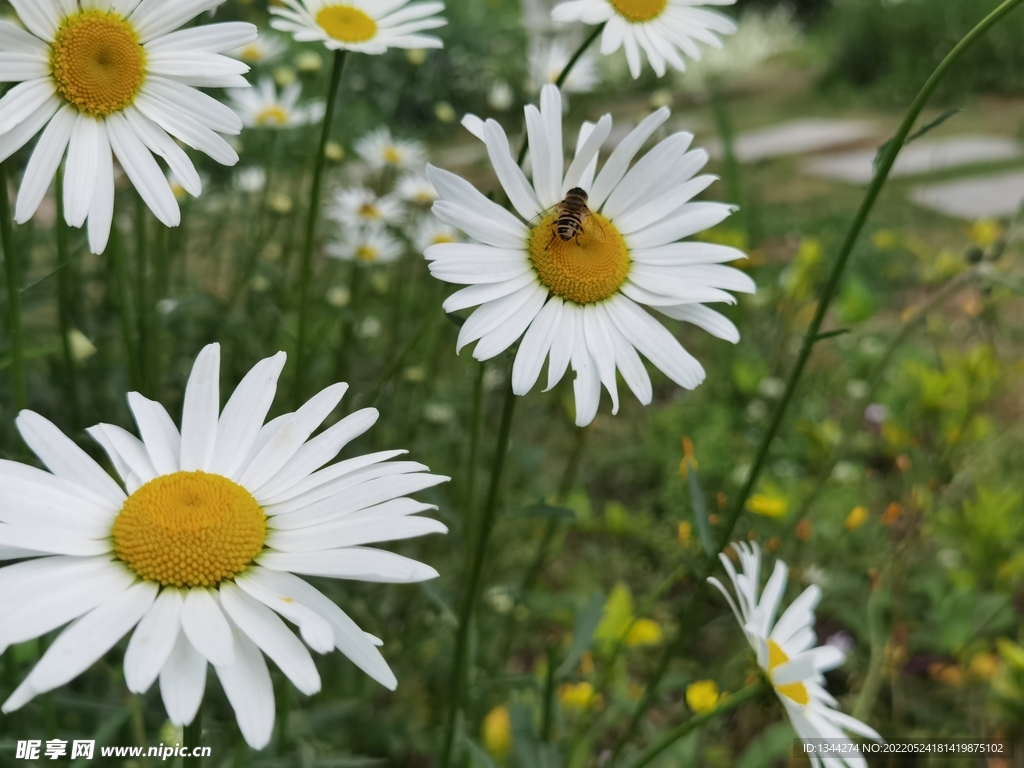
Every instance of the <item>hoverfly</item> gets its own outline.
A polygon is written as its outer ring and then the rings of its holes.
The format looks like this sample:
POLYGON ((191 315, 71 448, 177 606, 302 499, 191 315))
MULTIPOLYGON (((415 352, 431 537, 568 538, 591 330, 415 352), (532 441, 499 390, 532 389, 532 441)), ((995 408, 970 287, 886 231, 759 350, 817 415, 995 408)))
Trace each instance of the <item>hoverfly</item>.
POLYGON ((606 240, 602 226, 594 218, 587 204, 588 200, 588 193, 581 188, 575 187, 568 191, 565 198, 553 207, 541 212, 534 221, 538 223, 547 217, 550 211, 554 209, 556 214, 552 227, 553 231, 551 239, 546 246, 546 251, 557 237, 564 242, 575 240, 578 246, 580 234, 589 234, 601 243, 606 240))

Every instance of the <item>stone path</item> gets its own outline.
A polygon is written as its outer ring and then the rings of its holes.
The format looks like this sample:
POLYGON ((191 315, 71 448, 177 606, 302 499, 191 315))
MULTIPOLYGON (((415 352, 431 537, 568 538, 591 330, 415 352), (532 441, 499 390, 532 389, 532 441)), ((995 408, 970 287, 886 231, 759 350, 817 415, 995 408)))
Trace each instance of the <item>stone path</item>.
POLYGON ((952 217, 974 221, 981 219, 1006 217, 1015 214, 1024 199, 1024 170, 1010 173, 970 178, 917 187, 911 191, 911 199, 917 204, 952 217))
MULTIPOLYGON (((1024 152, 1018 142, 1005 137, 991 136, 961 136, 949 138, 917 141, 907 146, 901 153, 890 174, 892 178, 921 175, 958 167, 1016 159, 1024 156, 1024 152)), ((808 160, 803 163, 802 170, 806 174, 858 184, 867 184, 873 176, 873 165, 876 149, 866 149, 808 160)))
MULTIPOLYGON (((842 120, 807 118, 739 134, 735 142, 735 154, 739 162, 748 164, 771 158, 804 154, 853 144, 876 136, 878 132, 877 123, 869 120, 842 120)), ((720 158, 722 153, 721 143, 716 140, 707 144, 711 157, 720 158)))

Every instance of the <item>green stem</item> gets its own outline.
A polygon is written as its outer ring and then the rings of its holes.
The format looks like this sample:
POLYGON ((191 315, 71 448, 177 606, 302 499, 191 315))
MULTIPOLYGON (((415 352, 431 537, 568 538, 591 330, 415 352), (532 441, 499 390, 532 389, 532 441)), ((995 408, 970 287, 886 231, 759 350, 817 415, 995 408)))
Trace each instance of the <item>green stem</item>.
POLYGON ((8 192, 6 166, 5 162, 0 162, 0 246, 2 246, 5 266, 8 302, 9 328, 12 363, 11 367, 14 393, 14 402, 16 410, 22 410, 27 404, 27 393, 21 311, 21 287, 20 266, 14 250, 13 237, 13 221, 8 192))
MULTIPOLYGON (((605 28, 605 22, 595 27, 589 36, 584 40, 571 57, 553 85, 560 89, 582 56, 592 43, 598 38, 605 28)), ((521 166, 525 159, 528 148, 528 136, 525 130, 522 142, 517 159, 517 164, 521 166)))
POLYGON ((294 389, 294 402, 297 409, 302 403, 306 377, 306 343, 308 320, 309 288, 312 272, 312 260, 322 191, 323 175, 326 163, 325 152, 337 103, 338 92, 346 58, 347 50, 339 50, 335 53, 320 141, 315 163, 308 208, 303 250, 301 254, 298 300, 298 322, 296 356, 296 375, 294 389))
POLYGON ((73 280, 71 260, 68 245, 68 227, 64 215, 64 175, 62 169, 58 169, 56 176, 56 204, 57 208, 55 226, 57 251, 58 317, 65 371, 66 396, 71 410, 71 421, 73 428, 78 429, 82 425, 78 394, 76 367, 72 349, 70 336, 72 328, 73 300, 73 280))
POLYGON ((182 758, 182 768, 201 768, 202 764, 202 757, 193 754, 194 750, 202 745, 202 704, 191 723, 185 726, 183 730, 183 746, 188 747, 190 755, 182 758))
POLYGON ((455 650, 450 675, 449 707, 443 748, 440 757, 440 768, 450 768, 453 750, 457 717, 462 705, 466 674, 466 659, 469 637, 469 631, 475 608, 479 600, 481 576, 499 498, 503 471, 508 450, 516 399, 509 382, 505 396, 494 457, 488 493, 480 520, 476 526, 476 535, 472 543, 470 569, 460 608, 455 650))
MULTIPOLYGON (((894 137, 886 146, 872 182, 842 244, 835 262, 819 297, 816 312, 805 334, 795 365, 788 378, 785 390, 760 443, 748 476, 725 518, 718 540, 715 556, 708 558, 693 595, 687 605, 686 614, 706 595, 706 578, 711 572, 718 553, 726 546, 765 465, 772 442, 779 429, 812 352, 828 309, 837 291, 847 262, 895 162, 917 119, 938 85, 956 61, 990 28, 1024 0, 1006 0, 961 40, 938 66, 915 98, 894 137)), ((643 697, 635 709, 629 725, 614 749, 612 760, 613 764, 624 746, 632 737, 641 719, 653 700, 657 687, 668 668, 670 658, 685 642, 685 633, 692 624, 682 620, 680 633, 665 651, 643 697)))
POLYGON ((766 682, 762 681, 748 686, 735 693, 730 695, 718 704, 715 708, 696 716, 692 717, 667 733, 652 747, 631 764, 629 768, 641 768, 649 764, 677 741, 701 726, 755 698, 770 690, 771 686, 766 682))
POLYGON ((133 389, 140 389, 142 385, 142 374, 139 355, 134 336, 134 318, 132 308, 132 302, 125 261, 125 249, 123 237, 116 225, 111 228, 110 240, 107 250, 112 263, 117 295, 117 307, 121 325, 122 334, 129 371, 129 382, 133 389))

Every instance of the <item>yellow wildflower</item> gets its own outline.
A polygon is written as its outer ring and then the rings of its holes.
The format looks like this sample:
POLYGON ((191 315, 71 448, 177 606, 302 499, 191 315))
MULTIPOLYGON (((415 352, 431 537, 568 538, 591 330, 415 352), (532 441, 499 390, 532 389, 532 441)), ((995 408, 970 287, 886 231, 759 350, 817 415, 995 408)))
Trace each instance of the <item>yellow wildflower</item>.
POLYGON ((992 678, 998 669, 1000 662, 999 658, 995 655, 989 652, 982 652, 975 655, 971 660, 969 664, 969 671, 971 676, 976 679, 984 680, 988 680, 992 678))
POLYGON ((693 443, 690 437, 682 437, 683 457, 679 465, 679 473, 681 478, 686 480, 690 469, 697 469, 698 465, 695 455, 693 443))
POLYGON ((782 517, 786 512, 788 508, 788 502, 784 498, 776 496, 769 496, 765 494, 756 494, 747 501, 746 506, 747 510, 755 514, 773 519, 782 517))
POLYGON ((559 700, 563 708, 568 711, 584 712, 599 704, 601 697, 596 695, 592 684, 585 681, 578 683, 566 683, 559 687, 559 700))
POLYGON ((692 524, 687 521, 681 521, 678 525, 678 540, 681 546, 688 547, 692 536, 692 524))
POLYGON ((709 711, 715 707, 720 698, 720 692, 717 683, 713 680, 701 680, 688 685, 685 692, 685 697, 687 705, 694 713, 699 714, 709 711))
POLYGON ((970 228, 968 234, 970 238, 977 245, 982 248, 988 247, 1001 238, 1004 232, 1004 228, 999 221, 992 219, 983 219, 974 223, 970 228))
POLYGON ((660 643, 663 637, 663 632, 659 623, 651 619, 642 618, 637 619, 626 635, 625 642, 629 648, 656 645, 660 643))
POLYGON ((510 753, 512 744, 512 727, 510 715, 508 708, 502 705, 494 708, 484 717, 481 728, 481 736, 484 747, 495 759, 501 759, 510 753))
POLYGON ((866 507, 858 505, 852 509, 846 518, 844 524, 847 531, 855 531, 864 525, 869 518, 869 513, 866 507))

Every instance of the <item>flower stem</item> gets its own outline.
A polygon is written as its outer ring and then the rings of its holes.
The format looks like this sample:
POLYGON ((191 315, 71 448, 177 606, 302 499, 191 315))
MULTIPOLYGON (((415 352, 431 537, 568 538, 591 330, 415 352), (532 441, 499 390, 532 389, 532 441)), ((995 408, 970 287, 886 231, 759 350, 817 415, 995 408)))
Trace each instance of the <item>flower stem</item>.
POLYGON ((13 243, 13 221, 8 192, 6 163, 0 162, 0 246, 2 246, 6 275, 11 353, 15 410, 22 410, 27 404, 27 395, 21 313, 21 285, 20 270, 13 243))
POLYGON ((766 681, 760 681, 746 687, 722 700, 717 706, 710 710, 690 718, 664 735, 655 745, 645 752, 635 761, 631 764, 629 768, 641 768, 649 764, 674 743, 686 735, 709 722, 770 690, 771 686, 766 681))
MULTIPOLYGON (((579 60, 592 43, 598 38, 605 28, 605 22, 595 27, 589 36, 584 40, 571 57, 553 85, 560 89, 565 82, 579 60)), ((528 149, 528 136, 524 130, 523 141, 517 159, 517 164, 522 166, 528 149)))
POLYGON ((65 371, 66 394, 71 412, 71 424, 76 430, 82 426, 78 394, 76 366, 71 345, 71 338, 73 306, 73 279, 71 258, 68 246, 68 226, 64 217, 64 202, 63 197, 64 175, 62 169, 58 169, 56 176, 56 204, 57 208, 55 226, 57 253, 58 317, 65 371))
POLYGON ((298 321, 296 355, 296 375, 294 387, 294 400, 296 409, 302 404, 306 375, 306 343, 308 320, 308 303, 309 285, 312 273, 312 260, 322 191, 323 175, 326 162, 325 153, 337 104, 338 92, 346 58, 347 50, 339 50, 335 52, 324 119, 315 163, 306 222, 305 238, 300 265, 298 300, 298 321))
POLYGON ((188 756, 182 757, 182 768, 201 768, 202 762, 202 757, 194 752, 202 745, 202 706, 201 704, 192 722, 185 726, 183 730, 183 738, 184 746, 188 748, 188 756))
POLYGON ((885 146, 874 177, 849 229, 817 302, 817 309, 804 337, 796 362, 787 380, 786 387, 761 441, 746 480, 725 517, 714 554, 705 560, 705 566, 701 569, 695 590, 684 608, 679 633, 663 654, 641 700, 636 707, 627 728, 614 749, 612 763, 616 760, 624 746, 632 737, 644 714, 653 701, 657 688, 668 668, 671 657, 684 646, 687 638, 685 628, 695 626, 688 614, 700 603, 707 590, 706 578, 712 572, 719 552, 725 548, 766 463, 771 445, 781 425, 812 352, 828 309, 838 290, 845 267, 893 166, 917 119, 937 87, 956 61, 995 24, 1024 0, 1005 0, 958 43, 934 71, 913 101, 894 137, 885 146))
POLYGON ((472 543, 470 566, 467 581, 460 608, 455 650, 450 676, 449 706, 444 743, 439 762, 441 768, 449 768, 452 758, 457 718, 462 705, 466 678, 466 656, 473 614, 479 599, 481 573, 494 522, 506 457, 508 450, 516 399, 509 382, 505 395, 488 492, 480 520, 475 527, 476 535, 472 543))

